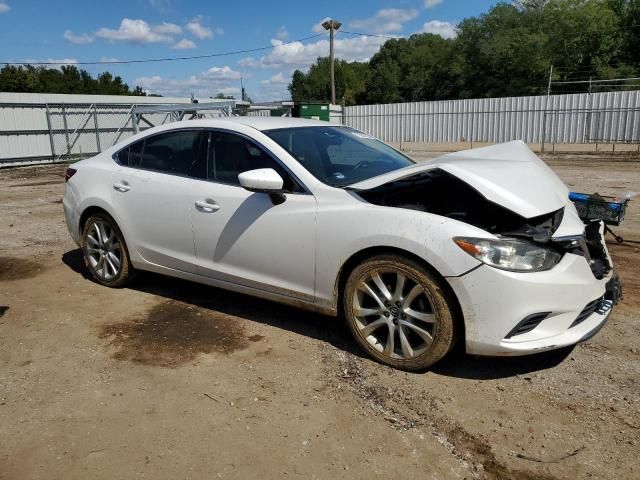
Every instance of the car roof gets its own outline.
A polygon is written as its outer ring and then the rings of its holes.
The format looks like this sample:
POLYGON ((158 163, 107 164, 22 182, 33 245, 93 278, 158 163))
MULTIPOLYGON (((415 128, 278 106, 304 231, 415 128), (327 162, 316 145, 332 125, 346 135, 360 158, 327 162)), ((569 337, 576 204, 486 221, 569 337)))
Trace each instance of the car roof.
POLYGON ((173 126, 173 127, 190 125, 193 126, 205 127, 209 126, 213 128, 218 127, 225 123, 231 123, 243 125, 262 131, 271 129, 322 126, 341 126, 341 124, 333 124, 325 121, 288 117, 281 117, 235 116, 233 117, 222 117, 210 119, 187 120, 170 124, 165 124, 165 126, 173 126))

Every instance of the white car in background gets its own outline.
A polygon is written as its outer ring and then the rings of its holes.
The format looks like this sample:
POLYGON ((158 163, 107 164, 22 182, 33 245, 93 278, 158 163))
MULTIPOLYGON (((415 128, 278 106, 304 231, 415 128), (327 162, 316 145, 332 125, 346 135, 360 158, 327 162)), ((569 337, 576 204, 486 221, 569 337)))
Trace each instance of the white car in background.
POLYGON ((439 361, 460 339, 469 353, 481 355, 520 355, 568 346, 590 337, 602 327, 616 298, 617 286, 600 221, 584 225, 569 199, 567 187, 522 141, 445 155, 420 164, 373 137, 347 127, 300 119, 242 117, 226 119, 186 121, 148 129, 92 158, 69 167, 63 205, 70 234, 83 251, 87 267, 97 282, 115 288, 126 284, 137 270, 152 271, 344 317, 357 342, 376 360, 404 370, 423 369, 439 361))

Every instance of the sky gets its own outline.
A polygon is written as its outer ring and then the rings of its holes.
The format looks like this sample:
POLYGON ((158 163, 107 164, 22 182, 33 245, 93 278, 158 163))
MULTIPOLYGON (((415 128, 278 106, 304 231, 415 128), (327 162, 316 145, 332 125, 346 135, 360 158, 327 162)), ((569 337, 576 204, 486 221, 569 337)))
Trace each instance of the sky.
POLYGON ((329 47, 328 35, 320 25, 325 18, 335 18, 343 23, 335 39, 336 58, 351 61, 365 61, 375 53, 388 36, 404 37, 421 32, 430 32, 449 38, 455 35, 455 25, 461 20, 487 11, 495 0, 330 0, 326 1, 282 0, 202 1, 190 0, 52 0, 48 1, 0 0, 0 62, 50 61, 70 64, 85 61, 131 60, 204 55, 267 47, 261 51, 202 59, 121 65, 96 65, 80 66, 95 75, 106 70, 123 78, 132 88, 138 84, 148 92, 169 96, 208 98, 219 93, 240 97, 241 78, 248 93, 255 101, 288 100, 287 86, 295 69, 306 70, 318 56, 328 56, 329 47), (358 36, 345 32, 364 33, 368 36, 358 36))

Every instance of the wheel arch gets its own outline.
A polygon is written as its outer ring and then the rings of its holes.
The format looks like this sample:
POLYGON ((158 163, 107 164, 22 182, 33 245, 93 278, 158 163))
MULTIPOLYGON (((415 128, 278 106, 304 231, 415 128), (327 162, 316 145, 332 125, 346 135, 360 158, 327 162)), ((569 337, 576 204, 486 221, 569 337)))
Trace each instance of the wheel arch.
POLYGON ((382 246, 375 246, 365 248, 353 254, 342 264, 335 282, 335 291, 336 311, 338 316, 344 316, 342 298, 348 278, 352 271, 359 265, 368 259, 380 255, 397 255, 408 259, 416 263, 422 267, 437 278, 453 308, 453 316, 457 329, 461 336, 461 343, 464 344, 465 328, 464 315, 459 301, 454 291, 442 274, 424 259, 413 253, 398 247, 382 246))
POLYGON ((130 256, 132 252, 130 249, 129 237, 125 228, 123 228, 123 224, 113 212, 111 212, 109 208, 99 202, 92 202, 87 204, 87 206, 82 209, 82 212, 79 217, 78 225, 80 238, 82 238, 82 234, 87 220, 95 213, 103 213, 109 216, 116 225, 122 234, 128 251, 130 256))
POLYGON ((105 213, 113 218, 104 208, 97 206, 93 205, 88 207, 84 209, 79 218, 79 231, 81 235, 84 230, 85 225, 87 221, 93 214, 98 213, 105 213))

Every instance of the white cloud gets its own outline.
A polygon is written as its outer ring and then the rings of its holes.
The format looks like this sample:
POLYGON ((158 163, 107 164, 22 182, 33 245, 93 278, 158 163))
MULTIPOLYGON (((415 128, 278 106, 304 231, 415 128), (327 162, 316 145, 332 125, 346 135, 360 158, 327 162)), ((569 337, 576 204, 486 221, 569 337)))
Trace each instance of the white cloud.
POLYGON ((389 8, 380 10, 373 16, 368 18, 351 21, 348 25, 352 28, 361 30, 365 33, 371 33, 375 34, 395 32, 401 31, 404 23, 417 17, 419 12, 415 9, 405 9, 389 8))
POLYGON ((167 12, 171 9, 173 1, 171 0, 149 0, 151 7, 162 13, 166 13, 167 12))
POLYGON ((424 6, 426 9, 430 9, 435 7, 443 2, 443 0, 425 0, 424 2, 424 6))
POLYGON ((175 24, 164 22, 162 24, 152 27, 153 31, 160 34, 176 35, 182 33, 182 28, 175 24))
POLYGON ((182 30, 177 25, 166 23, 159 25, 149 25, 145 20, 124 18, 121 22, 120 27, 116 30, 114 29, 102 28, 95 33, 96 36, 111 41, 121 41, 138 44, 163 42, 168 43, 173 42, 173 34, 182 30))
POLYGON ((7 3, 1 2, 0 3, 0 14, 8 12, 11 8, 7 3))
POLYGON ((198 39, 209 39, 213 37, 213 31, 208 27, 202 25, 202 16, 197 16, 185 25, 185 29, 198 39))
POLYGON ((277 31, 275 37, 280 40, 285 40, 289 37, 289 33, 286 28, 285 26, 281 26, 277 31))
POLYGON ((263 85, 286 85, 290 82, 289 78, 285 77, 283 72, 279 72, 273 76, 269 79, 262 80, 261 83, 263 85))
POLYGON ((100 58, 101 63, 102 62, 116 62, 120 61, 120 59, 116 57, 112 57, 104 56, 100 58))
POLYGON ((192 49, 197 48, 197 45, 192 41, 188 39, 184 38, 178 42, 174 44, 171 48, 173 49, 180 50, 192 49))
POLYGON ((325 17, 317 23, 313 25, 312 30, 315 33, 322 33, 326 31, 322 25, 324 22, 332 19, 329 17, 325 17))
POLYGON ((43 66, 47 68, 54 68, 59 69, 63 66, 67 66, 76 65, 78 62, 78 60, 74 58, 65 58, 61 59, 51 58, 41 59, 27 58, 20 62, 20 64, 15 64, 18 65, 30 64, 34 65, 44 63, 48 64, 43 66))
POLYGON ((221 93, 225 95, 235 95, 240 93, 241 92, 240 88, 236 87, 227 87, 225 88, 221 88, 216 91, 216 93, 221 93))
POLYGON ((213 96, 224 89, 235 88, 234 92, 239 90, 233 85, 237 84, 241 76, 240 73, 232 69, 228 65, 223 67, 212 67, 205 71, 197 75, 193 75, 184 79, 178 79, 158 76, 144 77, 137 78, 133 84, 141 86, 146 91, 167 96, 189 97, 192 93, 199 97, 206 97, 213 96))
POLYGON ((92 43, 94 40, 93 36, 86 33, 77 35, 70 30, 66 30, 63 36, 65 40, 72 44, 81 45, 92 43))
MULTIPOLYGON (((306 66, 315 62, 318 57, 324 57, 329 55, 329 41, 324 39, 311 43, 304 44, 298 41, 284 44, 281 40, 272 39, 271 43, 276 47, 268 54, 260 59, 259 65, 264 68, 278 68, 284 66, 306 66)), ((334 43, 336 57, 343 60, 352 61, 367 61, 387 39, 376 37, 362 36, 348 39, 336 39, 334 43)), ((248 63, 248 58, 240 61, 248 63)), ((246 64, 242 66, 250 66, 246 64)))
POLYGON ((290 93, 287 88, 287 87, 290 82, 290 75, 286 75, 282 72, 280 72, 267 79, 260 81, 260 86, 257 93, 257 100, 262 101, 284 100, 290 98, 290 93))
POLYGON ((256 68, 260 66, 260 61, 253 57, 248 57, 246 58, 240 59, 237 63, 239 66, 247 68, 256 68))
POLYGON ((443 38, 448 39, 454 38, 457 34, 455 28, 456 30, 456 25, 449 22, 437 20, 433 20, 425 23, 420 31, 422 33, 430 33, 434 34, 439 35, 443 38))

